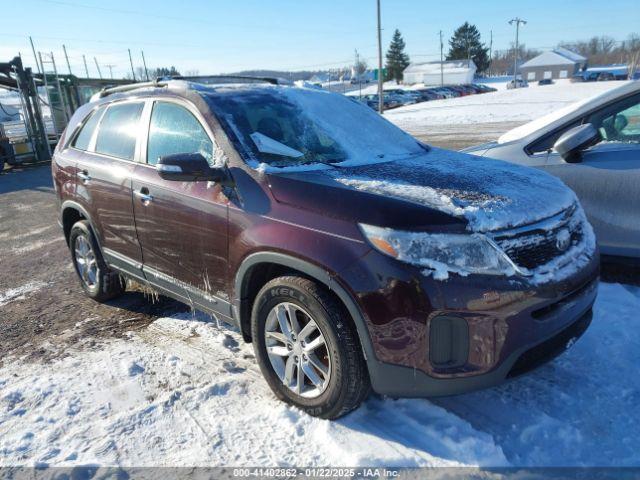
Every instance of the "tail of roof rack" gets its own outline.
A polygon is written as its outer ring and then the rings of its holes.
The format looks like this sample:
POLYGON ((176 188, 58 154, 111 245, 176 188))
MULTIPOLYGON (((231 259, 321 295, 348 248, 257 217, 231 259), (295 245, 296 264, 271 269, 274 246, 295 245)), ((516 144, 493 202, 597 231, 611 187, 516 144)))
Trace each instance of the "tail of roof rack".
POLYGON ((167 86, 167 82, 160 79, 156 79, 155 81, 135 83, 102 89, 96 96, 98 98, 102 98, 112 94, 125 92, 135 90, 140 88, 153 87, 162 87, 167 86))
POLYGON ((197 76, 172 76, 162 77, 157 80, 164 80, 162 81, 173 80, 183 80, 196 83, 205 84, 243 83, 267 83, 277 85, 281 82, 276 78, 268 77, 257 77, 238 75, 199 75, 197 76))

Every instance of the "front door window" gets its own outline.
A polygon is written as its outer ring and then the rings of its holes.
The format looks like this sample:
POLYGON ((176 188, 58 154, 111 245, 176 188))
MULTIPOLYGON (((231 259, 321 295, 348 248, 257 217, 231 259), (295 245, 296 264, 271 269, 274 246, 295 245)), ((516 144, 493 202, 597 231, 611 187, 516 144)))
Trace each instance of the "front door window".
POLYGON ((185 108, 177 104, 166 102, 157 102, 153 108, 150 124, 147 151, 147 163, 153 165, 157 163, 159 158, 168 155, 183 153, 201 153, 212 166, 213 164, 213 144, 206 131, 194 115, 185 108))

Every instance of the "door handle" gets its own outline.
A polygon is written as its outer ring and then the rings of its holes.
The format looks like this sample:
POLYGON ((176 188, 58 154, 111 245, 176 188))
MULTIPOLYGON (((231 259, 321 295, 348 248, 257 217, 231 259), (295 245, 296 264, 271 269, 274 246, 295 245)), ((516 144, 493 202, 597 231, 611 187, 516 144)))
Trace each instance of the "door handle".
POLYGON ((86 169, 77 173, 78 178, 79 178, 84 182, 82 183, 86 183, 91 180, 91 177, 86 169))
POLYGON ((153 200, 153 196, 149 194, 148 188, 144 187, 139 191, 135 191, 134 193, 141 201, 145 206, 153 200))

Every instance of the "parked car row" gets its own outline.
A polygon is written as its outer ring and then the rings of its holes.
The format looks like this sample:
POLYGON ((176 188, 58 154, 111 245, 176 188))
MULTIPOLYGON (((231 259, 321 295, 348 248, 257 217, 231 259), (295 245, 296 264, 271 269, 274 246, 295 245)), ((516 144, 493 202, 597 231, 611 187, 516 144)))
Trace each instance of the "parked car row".
MULTIPOLYGON (((467 85, 459 85, 416 89, 412 90, 398 89, 385 90, 384 95, 384 109, 391 109, 403 106, 434 100, 459 97, 496 91, 496 89, 483 84, 469 84, 467 85)), ((377 94, 369 94, 361 97, 362 101, 372 108, 377 109, 378 105, 379 99, 377 94)))

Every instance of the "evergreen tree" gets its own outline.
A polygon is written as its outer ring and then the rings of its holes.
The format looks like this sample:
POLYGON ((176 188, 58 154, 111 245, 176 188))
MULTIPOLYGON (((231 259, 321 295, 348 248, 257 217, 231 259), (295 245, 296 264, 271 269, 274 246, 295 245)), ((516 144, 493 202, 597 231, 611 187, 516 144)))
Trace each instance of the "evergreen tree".
POLYGON ((403 80, 403 72, 410 63, 409 56, 404 51, 406 45, 399 30, 397 28, 394 33, 392 41, 386 54, 386 70, 387 68, 386 76, 390 79, 395 79, 398 84, 403 80))
POLYGON ((155 75, 157 77, 163 77, 172 76, 170 77, 176 76, 180 76, 180 74, 174 66, 169 67, 171 68, 163 67, 156 68, 155 75))
POLYGON ((450 48, 447 56, 447 60, 466 60, 470 58, 476 65, 478 73, 481 73, 487 70, 490 64, 490 60, 488 56, 488 49, 481 41, 480 34, 476 26, 466 22, 456 30, 449 41, 450 48))

